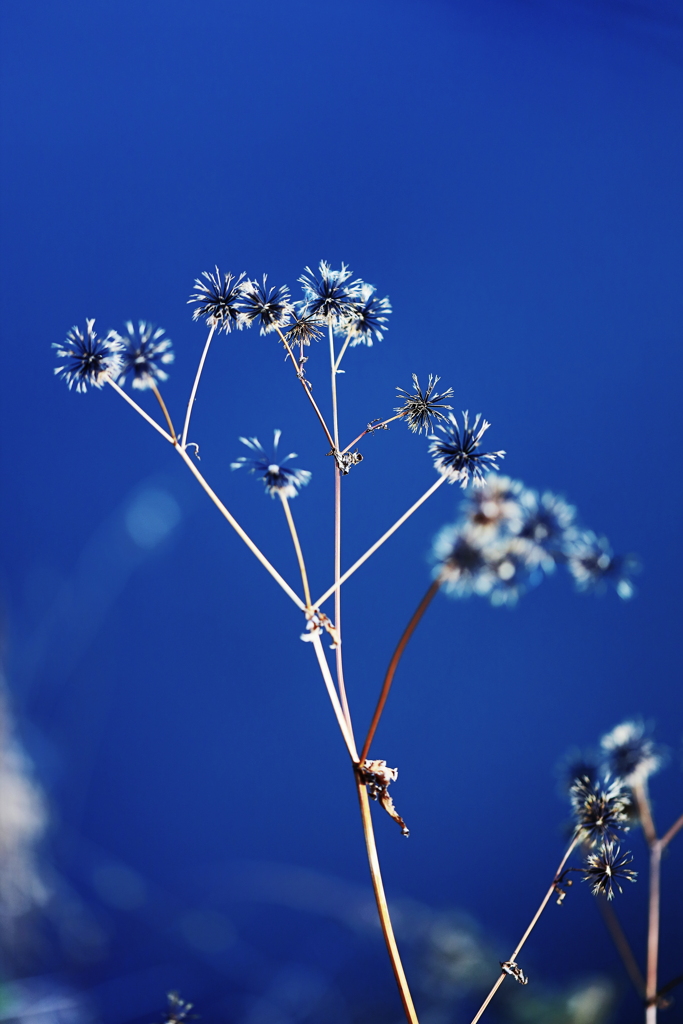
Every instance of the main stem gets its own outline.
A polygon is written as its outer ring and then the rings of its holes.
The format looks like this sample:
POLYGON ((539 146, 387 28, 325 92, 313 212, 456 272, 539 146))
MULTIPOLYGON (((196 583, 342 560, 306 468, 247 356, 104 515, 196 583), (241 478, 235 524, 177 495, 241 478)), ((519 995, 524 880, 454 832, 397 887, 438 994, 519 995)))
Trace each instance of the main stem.
POLYGON ((385 706, 399 662, 418 624, 441 586, 441 580, 437 579, 430 586, 417 607, 406 627, 393 654, 386 673, 378 701, 375 710, 363 747, 360 757, 361 763, 365 761, 385 706))
MULTIPOLYGON (((537 923, 555 890, 556 884, 571 854, 580 840, 580 835, 576 835, 564 855, 556 872, 552 882, 541 903, 520 941, 507 962, 515 962, 517 957, 537 923)), ((471 1023, 476 1024, 480 1019, 499 988, 507 976, 503 971, 497 980, 471 1023)))
POLYGON ((660 909, 661 851, 661 845, 657 841, 650 849, 650 875, 648 925, 646 992, 646 1024, 656 1024, 657 1018, 657 984, 659 941, 660 909))
POLYGON ((396 942, 385 894, 376 846, 369 801, 366 787, 356 775, 356 783, 367 854, 374 894, 386 945, 406 1017, 410 1024, 419 1024, 418 1020, 396 942))

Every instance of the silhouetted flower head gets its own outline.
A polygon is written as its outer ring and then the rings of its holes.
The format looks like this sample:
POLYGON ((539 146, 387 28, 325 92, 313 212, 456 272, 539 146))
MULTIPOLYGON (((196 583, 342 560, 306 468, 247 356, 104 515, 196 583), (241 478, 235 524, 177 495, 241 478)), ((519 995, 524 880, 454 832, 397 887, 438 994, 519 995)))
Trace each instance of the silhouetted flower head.
POLYGON ((191 1013, 194 1004, 184 1001, 177 992, 172 991, 167 994, 168 1002, 168 1006, 164 1015, 163 1024, 179 1024, 184 1021, 197 1019, 197 1015, 191 1013))
POLYGON ((522 504, 523 521, 520 531, 520 536, 529 540, 549 556, 549 561, 564 561, 567 545, 577 536, 574 525, 576 509, 558 496, 548 491, 539 496, 535 491, 526 490, 522 504))
POLYGON ((616 889, 622 894, 623 890, 618 881, 625 880, 635 883, 638 873, 626 867, 633 861, 632 855, 628 852, 621 854, 619 845, 607 841, 602 843, 597 852, 589 855, 587 859, 588 867, 583 869, 585 875, 584 880, 592 882, 592 893, 596 896, 600 894, 606 895, 608 900, 612 900, 616 889))
POLYGON ((282 329, 288 322, 293 311, 288 286, 272 287, 267 287, 267 275, 264 274, 262 283, 250 280, 245 282, 242 287, 242 296, 240 304, 246 326, 250 326, 255 322, 260 323, 260 333, 265 335, 278 327, 282 329))
POLYGON ((570 798, 576 822, 576 834, 593 845, 600 840, 611 841, 617 839, 620 830, 628 830, 627 823, 630 800, 620 780, 600 782, 592 782, 587 778, 577 779, 570 789, 570 798))
POLYGON ((361 284, 360 278, 350 282, 351 272, 342 262, 340 270, 334 271, 326 261, 320 261, 318 277, 307 265, 304 273, 298 280, 302 284, 304 293, 304 302, 297 304, 302 314, 313 314, 329 323, 333 323, 352 315, 354 303, 358 297, 361 284))
POLYGON ((465 511, 470 522, 485 531, 489 536, 495 533, 501 537, 517 536, 523 524, 523 511, 522 504, 523 496, 527 493, 520 482, 512 480, 508 477, 490 473, 486 477, 482 485, 469 491, 465 505, 465 511))
POLYGON ((453 389, 449 388, 441 394, 435 393, 434 389, 441 377, 429 374, 427 387, 423 392, 416 374, 412 374, 413 384, 413 393, 397 388, 398 396, 405 399, 402 405, 393 410, 404 417, 410 430, 418 434, 433 431, 438 422, 447 420, 444 410, 451 410, 453 406, 445 404, 445 400, 453 396, 453 389))
POLYGON ((319 340, 323 333, 322 328, 324 324, 320 317, 315 314, 302 312, 300 315, 295 314, 293 322, 286 332, 288 338, 290 342, 301 346, 310 344, 310 342, 319 340))
POLYGON ((175 356, 171 350, 172 342, 165 335, 164 330, 144 321, 139 321, 137 327, 130 320, 126 325, 126 333, 119 336, 122 344, 121 365, 119 383, 123 384, 128 375, 132 373, 132 387, 139 389, 146 389, 156 382, 168 379, 168 375, 162 367, 174 361, 175 356))
POLYGON ((627 721, 618 725, 601 739, 601 745, 610 773, 630 786, 643 782, 660 768, 662 763, 662 755, 651 738, 647 736, 645 727, 642 721, 627 721))
POLYGON ((216 265, 215 272, 203 272, 200 278, 195 279, 195 289, 187 304, 198 304, 192 315, 193 320, 205 319, 208 325, 228 333, 234 328, 241 329, 244 325, 244 318, 240 309, 240 301, 243 294, 245 273, 241 273, 237 278, 229 272, 223 274, 216 265))
POLYGON ((351 304, 350 308, 344 317, 337 325, 336 329, 340 334, 350 335, 351 339, 349 343, 351 347, 361 344, 372 346, 374 340, 381 341, 388 321, 388 315, 393 311, 388 297, 379 300, 374 294, 376 289, 371 285, 363 283, 359 286, 357 296, 351 304))
POLYGON ((230 465, 232 470, 246 468, 262 480, 267 492, 273 497, 278 493, 287 498, 295 498, 299 489, 310 481, 311 475, 310 471, 286 467, 285 463, 296 457, 296 453, 291 453, 282 459, 278 459, 277 452, 281 431, 275 429, 272 455, 268 455, 256 437, 238 439, 256 454, 256 458, 240 457, 230 465))
POLYGON ((94 328, 95 319, 86 319, 85 331, 76 325, 70 329, 64 343, 53 343, 52 347, 56 349, 60 364, 53 371, 67 382, 69 389, 75 388, 77 392, 85 392, 89 386, 101 388, 108 378, 116 379, 120 372, 122 343, 116 332, 110 331, 105 338, 100 338, 94 328))
POLYGON ((600 591, 609 583, 613 584, 619 596, 626 601, 635 594, 635 588, 630 578, 639 568, 637 559, 633 555, 613 556, 608 540, 604 537, 598 538, 591 530, 580 534, 572 541, 568 558, 568 567, 575 579, 578 589, 583 591, 592 590, 600 591))
POLYGON ((433 577, 443 580, 442 587, 446 593, 459 597, 469 596, 474 593, 481 595, 489 593, 493 582, 484 546, 481 541, 480 535, 467 524, 457 524, 444 527, 436 536, 433 546, 433 557, 436 564, 433 577))
POLYGON ((458 481, 463 488, 467 486, 471 474, 474 487, 483 485, 486 473, 496 468, 496 459, 504 457, 505 452, 482 453, 478 451, 483 435, 490 425, 485 419, 480 426, 481 416, 477 415, 471 427, 469 423, 468 412, 463 412, 463 426, 461 430, 453 413, 449 414, 447 424, 438 424, 437 429, 441 434, 430 435, 431 444, 429 450, 434 457, 435 468, 452 483, 458 481))

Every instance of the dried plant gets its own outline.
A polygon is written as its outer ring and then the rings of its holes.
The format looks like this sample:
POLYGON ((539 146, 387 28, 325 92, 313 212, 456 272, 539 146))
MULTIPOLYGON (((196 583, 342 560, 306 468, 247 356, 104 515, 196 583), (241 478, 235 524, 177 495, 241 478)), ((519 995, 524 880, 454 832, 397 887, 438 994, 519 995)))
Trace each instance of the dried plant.
MULTIPOLYGON (((415 1024, 418 1019, 395 939, 376 848, 369 799, 377 801, 409 835, 388 791, 398 772, 369 753, 400 659, 417 625, 440 589, 452 597, 484 596, 495 605, 510 605, 559 565, 566 565, 579 590, 599 590, 611 583, 624 600, 635 592, 630 577, 638 565, 632 556, 615 558, 606 539, 577 526, 575 509, 555 494, 536 492, 496 472, 505 452, 482 450, 489 422, 464 410, 459 418, 451 410, 452 388, 436 393, 439 377, 429 374, 425 389, 414 373, 412 390, 397 389, 400 405, 384 418, 374 418, 346 445, 339 434, 337 380, 347 349, 383 340, 392 309, 388 298, 377 298, 374 287, 353 276, 344 264, 338 271, 322 260, 316 272, 307 267, 300 278, 304 297, 292 302, 289 288, 214 269, 198 276, 189 303, 194 305, 193 320, 206 323, 208 332, 179 432, 159 388, 173 359, 171 343, 162 330, 144 322, 98 336, 94 319, 70 330, 64 343, 55 345, 60 359, 56 372, 79 392, 108 385, 133 408, 175 451, 228 523, 302 614, 302 639, 311 646, 353 769, 375 899, 386 944, 407 1020, 415 1024), (299 567, 301 590, 282 576, 214 490, 198 467, 198 443, 190 438, 193 408, 213 338, 257 326, 283 353, 324 436, 320 454, 332 456, 328 466, 334 477, 334 578, 324 593, 312 600, 304 552, 290 504, 310 479, 311 471, 286 464, 296 455, 278 455, 279 429, 269 452, 256 437, 239 439, 250 451, 234 459, 232 469, 246 468, 282 506, 299 567), (435 539, 433 579, 402 634, 391 659, 367 733, 359 745, 346 692, 343 655, 342 586, 444 483, 457 484, 466 492, 460 520, 443 528, 435 539), (437 479, 349 568, 342 572, 342 479, 362 463, 361 440, 401 420, 415 435, 426 435, 437 479), (329 362, 330 412, 323 413, 314 394, 307 363, 319 346, 328 352, 329 362), (162 414, 162 423, 124 391, 124 384, 153 395, 162 414), (333 652, 331 668, 326 643, 333 652)), ((528 980, 516 958, 554 892, 563 899, 570 855, 581 846, 589 859, 581 869, 596 893, 612 897, 623 880, 633 880, 629 856, 621 852, 617 839, 625 826, 632 791, 647 831, 642 774, 636 764, 626 780, 602 785, 582 776, 571 791, 576 820, 571 842, 537 913, 511 957, 502 963, 499 979, 474 1020, 478 1020, 506 976, 526 985, 528 980)), ((186 1018, 188 1007, 178 1000, 168 1020, 186 1018)), ((652 832, 652 847, 660 856, 667 837, 658 841, 652 832)), ((616 740, 609 756, 617 757, 616 740)))

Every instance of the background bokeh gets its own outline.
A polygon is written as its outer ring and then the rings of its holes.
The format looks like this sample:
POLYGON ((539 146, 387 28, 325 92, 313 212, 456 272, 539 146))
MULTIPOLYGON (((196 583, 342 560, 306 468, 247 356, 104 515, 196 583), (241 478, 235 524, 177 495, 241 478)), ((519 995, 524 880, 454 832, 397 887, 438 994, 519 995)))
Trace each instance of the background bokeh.
MULTIPOLYGON (((373 750, 401 769, 394 800, 412 828, 407 842, 387 816, 375 815, 388 892, 401 908, 409 971, 427 978, 418 935, 479 936, 495 969, 517 940, 560 857, 566 813, 554 768, 568 746, 587 746, 623 718, 642 714, 671 752, 668 769, 652 783, 656 818, 666 825, 681 812, 680 541, 683 489, 678 464, 681 418, 683 13, 667 0, 349 0, 345 3, 122 0, 2 3, 2 501, 4 654, 10 703, 48 822, 39 857, 47 898, 22 961, 5 967, 6 978, 40 977, 33 987, 83 1021, 159 1021, 169 987, 194 1000, 206 1022, 399 1021, 401 1011, 376 926, 348 762, 296 612, 230 531, 170 449, 111 392, 74 395, 53 377, 50 345, 89 315, 105 330, 142 317, 166 327, 178 354, 165 392, 178 420, 205 335, 185 305, 194 277, 214 265, 292 286, 305 264, 346 262, 394 303, 385 342, 349 352, 340 386, 342 432, 350 436, 394 407, 394 388, 433 371, 456 389, 455 405, 491 419, 490 444, 508 451, 503 469, 529 486, 557 490, 578 506, 583 522, 644 563, 634 601, 580 596, 561 572, 510 610, 438 597, 406 656, 373 750)), ((243 433, 267 439, 275 426, 314 478, 294 505, 316 591, 326 588, 332 571, 332 473, 314 421, 275 343, 252 330, 215 341, 193 422, 205 474, 285 574, 296 576, 281 513, 253 479, 229 471, 243 433)), ((345 587, 346 670, 354 716, 366 722, 392 647, 428 582, 431 537, 455 515, 459 494, 447 486, 345 587)), ((641 1017, 585 885, 547 913, 522 958, 538 990, 564 992, 596 975, 613 985, 618 1022, 641 1017)), ((434 480, 425 444, 399 425, 367 441, 364 464, 344 481, 347 565, 434 480)), ((682 840, 664 863, 662 981, 680 972, 683 943, 682 840)), ((631 842, 643 883, 629 887, 617 906, 639 956, 645 943, 645 850, 636 833, 631 842)), ((452 985, 438 1005, 427 981, 417 996, 430 1022, 467 1021, 477 998, 452 985)), ((327 393, 322 349, 308 363, 319 396, 327 393)), ((528 1021, 551 1018, 525 1003, 528 1021)), ((665 1019, 682 1021, 680 999, 665 1019)))

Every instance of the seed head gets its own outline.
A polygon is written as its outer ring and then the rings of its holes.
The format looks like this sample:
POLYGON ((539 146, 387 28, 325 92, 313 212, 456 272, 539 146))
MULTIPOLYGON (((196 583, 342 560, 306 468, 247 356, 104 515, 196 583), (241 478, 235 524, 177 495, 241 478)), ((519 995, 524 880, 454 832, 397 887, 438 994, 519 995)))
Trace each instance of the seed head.
POLYGON ((645 724, 641 721, 625 721, 601 738, 601 745, 610 773, 622 780, 626 785, 631 786, 643 782, 660 768, 663 760, 662 755, 651 738, 646 733, 645 724))
POLYGON ((242 273, 236 278, 230 272, 223 274, 216 265, 215 272, 203 272, 200 278, 195 279, 195 288, 187 304, 198 304, 192 315, 193 320, 205 319, 208 325, 228 333, 234 328, 241 329, 245 322, 239 305, 243 294, 243 280, 246 274, 242 273))
POLYGON ((168 375, 162 367, 174 361, 175 356, 171 350, 172 342, 165 335, 164 330, 144 321, 139 321, 137 327, 130 321, 126 323, 126 333, 118 336, 122 344, 121 365, 119 383, 123 384, 128 374, 132 374, 132 387, 138 389, 146 389, 156 382, 168 379, 168 375))
POLYGON ((388 297, 381 299, 374 296, 375 286, 363 283, 358 287, 358 294, 344 318, 340 320, 336 328, 340 334, 349 335, 351 339, 349 343, 351 347, 364 344, 371 348, 374 340, 382 341, 388 319, 388 315, 393 311, 388 297))
POLYGON ((430 435, 431 444, 429 450, 434 458, 435 468, 452 483, 459 482, 463 488, 467 487, 471 474, 473 486, 483 486, 487 472, 496 468, 496 459, 504 457, 505 452, 482 453, 476 450, 480 447, 483 435, 491 424, 484 419, 480 427, 481 416, 479 413, 470 427, 468 412, 464 411, 463 416, 463 426, 461 430, 453 413, 449 413, 447 423, 438 425, 437 429, 442 436, 436 434, 430 435))
POLYGON ((256 437, 248 438, 240 437, 240 441, 257 454, 255 458, 239 457, 231 465, 231 469, 236 470, 244 467, 263 481, 266 490, 273 498, 278 493, 287 498, 295 498, 299 489, 310 481, 311 473, 306 470, 290 468, 283 464, 296 457, 296 453, 291 453, 283 459, 278 459, 277 452, 281 431, 275 429, 272 455, 268 455, 256 437))
POLYGON ((307 266, 299 281, 303 285, 304 301, 297 304, 301 314, 311 314, 334 324, 352 315, 354 303, 359 296, 359 289, 362 284, 359 278, 350 282, 351 272, 342 262, 340 270, 334 271, 326 261, 320 261, 318 276, 307 266))
POLYGON ((584 881, 592 882, 592 893, 596 896, 600 894, 606 895, 608 900, 612 900, 616 891, 624 892, 618 880, 636 881, 637 873, 626 866, 634 861, 632 855, 628 852, 621 854, 619 846, 610 841, 604 841, 600 846, 597 852, 589 855, 587 860, 588 867, 584 868, 584 881))
POLYGON ((242 287, 241 308, 246 326, 250 326, 255 322, 260 324, 260 334, 264 335, 273 331, 278 327, 282 329, 288 322, 293 312, 288 286, 272 287, 267 287, 267 275, 263 274, 263 282, 247 280, 242 287))
POLYGON ((575 829, 576 834, 581 836, 582 840, 594 845, 599 841, 610 842, 616 840, 621 831, 628 831, 627 814, 631 802, 619 779, 609 782, 591 782, 588 777, 575 780, 570 790, 570 798, 576 822, 575 829))
POLYGON ((111 331, 103 338, 99 337, 94 328, 95 319, 86 319, 85 331, 75 325, 70 329, 64 343, 53 343, 52 347, 56 349, 60 363, 53 372, 66 381, 69 389, 75 388, 77 392, 85 392, 89 386, 101 388, 108 378, 116 379, 120 372, 122 343, 116 332, 111 331))
POLYGON ((394 411, 404 417, 410 430, 415 433, 429 434, 435 427, 438 422, 447 420, 444 410, 452 410, 452 405, 445 404, 445 400, 453 396, 453 389, 449 388, 441 394, 435 393, 434 389, 441 377, 430 374, 428 378, 428 385, 423 392, 416 374, 412 374, 413 384, 413 393, 397 388, 399 399, 405 399, 402 406, 396 407, 394 411))

